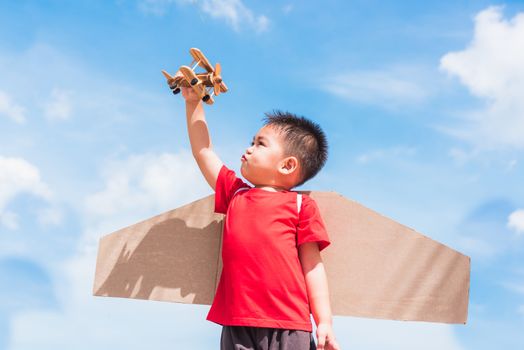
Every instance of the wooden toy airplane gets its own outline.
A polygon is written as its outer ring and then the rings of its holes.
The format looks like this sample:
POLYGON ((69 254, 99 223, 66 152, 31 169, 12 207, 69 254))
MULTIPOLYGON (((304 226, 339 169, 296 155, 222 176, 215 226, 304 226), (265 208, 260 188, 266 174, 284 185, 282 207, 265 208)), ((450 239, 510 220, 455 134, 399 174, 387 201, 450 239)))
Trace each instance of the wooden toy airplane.
POLYGON ((214 103, 213 97, 228 91, 227 87, 223 81, 221 75, 221 67, 218 62, 214 68, 201 51, 196 48, 191 48, 190 53, 193 58, 193 60, 189 67, 184 65, 180 67, 179 72, 182 73, 172 76, 164 70, 161 71, 166 78, 169 86, 175 95, 181 92, 181 87, 192 87, 197 94, 205 103, 210 104, 214 103), (196 73, 195 69, 199 66, 206 70, 206 72, 196 73))

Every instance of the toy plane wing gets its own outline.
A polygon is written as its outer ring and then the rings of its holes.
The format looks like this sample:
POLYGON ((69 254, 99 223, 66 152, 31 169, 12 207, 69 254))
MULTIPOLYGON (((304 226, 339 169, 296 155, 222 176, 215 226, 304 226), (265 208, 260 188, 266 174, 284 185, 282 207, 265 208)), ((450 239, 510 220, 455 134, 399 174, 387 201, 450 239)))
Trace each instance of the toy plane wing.
MULTIPOLYGON (((382 319, 420 321, 447 323, 466 323, 467 319, 470 279, 470 258, 409 228, 371 210, 334 192, 314 192, 307 192, 317 203, 329 234, 332 244, 321 253, 327 273, 333 314, 382 319)), ((122 229, 100 239, 93 293, 98 296, 117 297, 200 304, 211 304, 221 272, 221 248, 223 215, 214 213, 214 195, 199 200, 122 229)))
POLYGON ((198 62, 199 65, 210 73, 214 72, 214 68, 213 67, 205 56, 202 52, 202 51, 197 48, 190 48, 190 53, 194 60, 194 62, 198 62))

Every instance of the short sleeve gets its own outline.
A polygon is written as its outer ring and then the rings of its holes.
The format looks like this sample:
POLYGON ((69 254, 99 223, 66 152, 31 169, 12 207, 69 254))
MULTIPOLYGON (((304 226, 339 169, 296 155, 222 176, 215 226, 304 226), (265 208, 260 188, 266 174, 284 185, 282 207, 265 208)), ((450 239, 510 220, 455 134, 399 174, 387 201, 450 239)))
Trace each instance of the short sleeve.
POLYGON ((243 188, 249 188, 251 187, 236 176, 235 172, 229 169, 224 165, 223 165, 219 172, 215 188, 215 212, 218 213, 226 214, 229 204, 234 195, 238 189, 243 188))
POLYGON ((302 206, 299 215, 299 221, 297 229, 297 246, 307 242, 318 242, 319 250, 320 251, 327 247, 330 243, 326 229, 316 202, 307 195, 303 195, 302 206))

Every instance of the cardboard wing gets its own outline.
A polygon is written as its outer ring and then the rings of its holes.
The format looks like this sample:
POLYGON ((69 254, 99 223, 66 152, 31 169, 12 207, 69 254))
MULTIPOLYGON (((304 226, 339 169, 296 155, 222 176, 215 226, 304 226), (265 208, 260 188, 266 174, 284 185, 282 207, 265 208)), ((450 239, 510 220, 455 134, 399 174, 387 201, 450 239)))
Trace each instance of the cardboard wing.
MULTIPOLYGON (((470 272, 470 258, 336 193, 334 192, 307 192, 318 204, 332 243, 322 254, 328 277, 331 304, 334 314, 372 318, 450 323, 466 323, 468 307, 470 272)), ((221 240, 223 215, 214 213, 214 196, 212 195, 102 237, 100 241, 94 284, 94 295, 199 304, 211 304, 221 271, 221 240)))

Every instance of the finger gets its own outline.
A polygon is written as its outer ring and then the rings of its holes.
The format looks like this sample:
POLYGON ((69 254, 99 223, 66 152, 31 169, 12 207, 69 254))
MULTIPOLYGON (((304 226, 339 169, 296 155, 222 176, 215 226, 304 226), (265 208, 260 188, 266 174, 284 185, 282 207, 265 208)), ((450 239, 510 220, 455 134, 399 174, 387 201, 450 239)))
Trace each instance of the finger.
POLYGON ((329 347, 327 346, 326 345, 327 349, 340 350, 340 348, 338 344, 335 340, 328 340, 329 347))
POLYGON ((186 92, 186 94, 195 94, 195 93, 192 87, 187 87, 187 86, 185 87, 181 87, 184 89, 182 90, 186 92))
POLYGON ((325 348, 326 335, 324 334, 317 334, 317 350, 324 350, 325 348))
POLYGON ((192 92, 192 88, 186 87, 182 87, 182 92, 184 97, 188 97, 191 93, 192 92))

